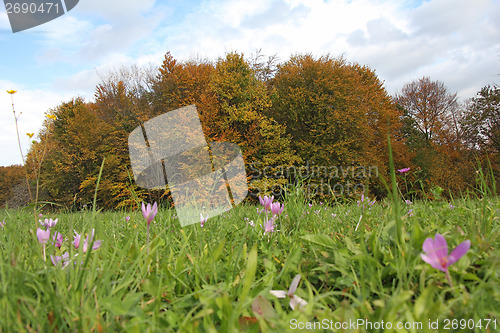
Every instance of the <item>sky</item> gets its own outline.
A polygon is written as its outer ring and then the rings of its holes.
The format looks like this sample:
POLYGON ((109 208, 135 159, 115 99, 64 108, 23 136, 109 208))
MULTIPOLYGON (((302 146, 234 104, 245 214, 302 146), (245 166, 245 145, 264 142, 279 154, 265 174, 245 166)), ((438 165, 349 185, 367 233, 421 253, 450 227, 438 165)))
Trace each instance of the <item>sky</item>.
POLYGON ((22 163, 17 140, 11 97, 16 111, 23 153, 29 148, 29 140, 25 133, 38 133, 47 111, 77 96, 92 102, 96 87, 106 75, 125 66, 159 66, 166 52, 170 51, 173 57, 181 61, 196 58, 215 60, 234 50, 250 57, 258 50, 265 55, 276 55, 282 63, 294 54, 310 53, 317 57, 322 55, 343 56, 348 61, 366 65, 373 69, 382 81, 389 94, 394 95, 405 84, 425 76, 444 82, 450 93, 457 93, 460 102, 472 97, 485 85, 500 83, 500 0, 218 0, 197 1, 143 0, 132 1, 114 0, 80 0, 76 7, 62 16, 42 25, 13 34, 4 6, 0 6, 0 166, 22 163), (9 95, 6 90, 17 90, 17 94, 9 95))

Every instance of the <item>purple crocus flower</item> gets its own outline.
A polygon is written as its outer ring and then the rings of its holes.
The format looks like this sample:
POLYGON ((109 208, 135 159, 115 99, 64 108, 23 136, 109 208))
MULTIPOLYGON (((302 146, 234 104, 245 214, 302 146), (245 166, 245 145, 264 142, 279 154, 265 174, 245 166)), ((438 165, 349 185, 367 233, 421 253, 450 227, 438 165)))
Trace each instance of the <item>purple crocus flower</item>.
MULTIPOLYGON (((83 249, 82 247, 84 254, 88 249, 88 245, 93 242, 92 241, 94 236, 95 229, 92 229, 90 240, 88 234, 86 238, 83 242, 83 249)), ((80 247, 81 239, 81 235, 74 231, 75 234, 73 243, 75 248, 77 249, 80 247)), ((95 240, 91 250, 95 250, 99 248, 102 244, 102 240, 95 240)))
POLYGON ((45 248, 46 244, 50 237, 50 230, 48 227, 46 230, 40 229, 42 228, 37 228, 37 238, 40 243, 43 244, 43 257, 45 262, 46 260, 46 253, 45 248))
POLYGON ((152 207, 148 202, 147 206, 146 206, 143 201, 142 205, 142 209, 143 217, 146 219, 147 223, 147 246, 148 244, 147 250, 148 255, 149 253, 149 244, 150 224, 151 222, 155 217, 158 211, 157 203, 155 202, 152 207))
POLYGON ((273 218, 266 220, 265 223, 262 224, 261 227, 264 231, 264 235, 267 233, 276 232, 274 222, 274 216, 273 218))
POLYGON ((53 220, 51 219, 45 219, 44 221, 40 220, 39 219, 39 223, 44 227, 47 228, 51 228, 55 227, 58 221, 58 219, 53 220))
POLYGON ((126 222, 129 222, 130 218, 130 216, 126 216, 125 218, 126 222))
POLYGON ((46 244, 50 237, 50 229, 44 230, 40 228, 37 228, 37 235, 38 241, 42 244, 46 244))
POLYGON ((69 264, 69 252, 67 252, 62 255, 63 256, 55 256, 51 255, 51 260, 55 267, 60 261, 64 262, 62 264, 63 268, 69 264))
POLYGON ((437 233, 434 239, 428 237, 423 244, 423 249, 424 253, 420 257, 434 268, 445 272, 447 278, 451 286, 453 286, 448 272, 448 267, 456 262, 470 250, 471 243, 469 239, 459 244, 448 256, 448 247, 446 239, 441 234, 437 233))
POLYGON ((397 171, 402 174, 406 173, 406 172, 410 171, 410 169, 408 166, 407 168, 399 169, 397 171))
POLYGON ((271 207, 271 205, 274 199, 274 196, 268 197, 269 196, 264 196, 263 199, 260 195, 259 197, 259 200, 262 206, 264 206, 264 210, 267 211, 269 211, 271 207))
POLYGON ((357 201, 357 206, 359 207, 362 202, 364 207, 364 194, 362 194, 361 199, 357 201))
POLYGON ((0 221, 0 225, 3 229, 6 224, 4 219, 1 223, 0 221))
MULTIPOLYGON (((84 241, 83 248, 83 252, 86 252, 88 248, 88 245, 92 242, 94 235, 95 231, 93 228, 90 236, 90 240, 88 234, 84 241)), ((102 244, 102 240, 95 240, 92 247, 92 251, 93 250, 99 249, 102 244)))
POLYGON ((284 203, 282 206, 279 202, 275 202, 270 205, 270 209, 273 215, 279 215, 283 212, 284 208, 284 203))
POLYGON ((62 246, 63 238, 62 234, 56 231, 53 236, 52 239, 53 239, 53 243, 51 244, 55 244, 56 247, 60 248, 62 246))
POLYGON ((79 235, 76 231, 74 231, 75 235, 73 236, 74 238, 73 244, 76 249, 80 248, 79 247, 81 237, 80 233, 79 235))
POLYGON ((152 207, 148 202, 147 206, 146 206, 143 201, 142 205, 142 209, 143 217, 146 219, 148 226, 155 217, 158 211, 157 203, 155 202, 152 207))

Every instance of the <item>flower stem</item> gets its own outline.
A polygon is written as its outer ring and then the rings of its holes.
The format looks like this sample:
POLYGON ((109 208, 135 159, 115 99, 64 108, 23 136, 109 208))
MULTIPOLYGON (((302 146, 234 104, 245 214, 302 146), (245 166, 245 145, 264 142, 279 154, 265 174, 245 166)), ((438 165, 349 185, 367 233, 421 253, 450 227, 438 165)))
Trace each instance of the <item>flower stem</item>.
POLYGON ((447 279, 449 283, 451 288, 453 288, 453 284, 450 276, 448 270, 446 270, 445 274, 447 279))
POLYGON ((149 254, 149 237, 150 229, 150 225, 148 222, 147 227, 147 254, 149 254))
MULTIPOLYGON (((20 152, 22 159, 23 167, 25 172, 26 178, 26 182, 29 195, 31 204, 33 201, 32 195, 29 182, 29 177, 26 163, 24 155, 22 150, 18 126, 18 120, 19 116, 16 115, 16 113, 14 105, 13 94, 11 94, 11 98, 13 114, 15 119, 16 135, 17 133, 18 144, 20 152)), ((34 206, 35 212, 35 228, 36 226, 36 205, 34 206)))

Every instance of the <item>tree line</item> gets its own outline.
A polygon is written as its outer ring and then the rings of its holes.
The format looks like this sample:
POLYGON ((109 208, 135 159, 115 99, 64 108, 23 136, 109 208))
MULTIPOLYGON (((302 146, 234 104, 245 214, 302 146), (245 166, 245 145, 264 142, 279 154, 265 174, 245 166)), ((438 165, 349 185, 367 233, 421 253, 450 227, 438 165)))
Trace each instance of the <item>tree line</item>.
MULTIPOLYGON (((396 168, 410 168, 410 172, 400 175, 402 194, 412 198, 430 198, 440 196, 459 196, 476 187, 479 167, 493 174, 492 182, 498 177, 500 140, 500 91, 497 85, 486 85, 472 98, 459 105, 456 94, 449 93, 444 83, 424 77, 404 85, 394 97, 389 95, 374 70, 340 57, 299 54, 282 63, 274 56, 266 57, 258 53, 250 57, 234 52, 213 61, 198 59, 179 62, 168 52, 159 68, 133 66, 108 74, 96 88, 93 102, 77 97, 62 103, 50 111, 36 140, 32 142, 25 164, 33 187, 37 178, 40 189, 40 200, 78 209, 90 204, 93 200, 99 173, 102 168, 97 194, 99 208, 136 207, 138 198, 171 203, 169 189, 147 190, 135 186, 129 158, 127 142, 129 133, 141 124, 163 113, 191 104, 196 105, 207 142, 226 141, 239 144, 250 175, 255 175, 255 170, 267 170, 258 177, 249 177, 249 198, 259 194, 280 194, 290 183, 306 185, 315 200, 333 196, 347 198, 359 195, 356 191, 346 192, 345 188, 362 189, 367 194, 381 198, 386 195, 384 182, 389 172, 388 135, 391 143, 396 168), (354 170, 330 176, 286 174, 282 171, 306 166, 319 169, 354 170), (362 173, 375 167, 378 175, 362 173), (344 189, 339 195, 334 189, 344 189)), ((0 202, 19 200, 23 183, 21 166, 0 168, 0 202)))

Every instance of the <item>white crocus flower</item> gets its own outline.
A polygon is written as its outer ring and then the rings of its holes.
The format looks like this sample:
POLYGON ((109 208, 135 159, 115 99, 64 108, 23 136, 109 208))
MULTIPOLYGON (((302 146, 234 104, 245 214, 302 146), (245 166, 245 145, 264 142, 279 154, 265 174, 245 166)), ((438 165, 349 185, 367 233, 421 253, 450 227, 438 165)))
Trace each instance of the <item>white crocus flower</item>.
POLYGON ((288 291, 289 292, 282 290, 271 290, 270 293, 275 296, 279 298, 285 298, 288 296, 290 299, 290 305, 293 310, 297 307, 297 305, 301 308, 306 306, 307 302, 303 299, 295 295, 294 294, 298 286, 301 276, 300 274, 297 274, 293 280, 288 291))

